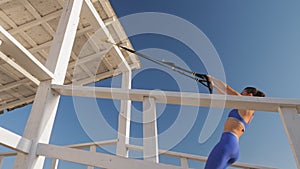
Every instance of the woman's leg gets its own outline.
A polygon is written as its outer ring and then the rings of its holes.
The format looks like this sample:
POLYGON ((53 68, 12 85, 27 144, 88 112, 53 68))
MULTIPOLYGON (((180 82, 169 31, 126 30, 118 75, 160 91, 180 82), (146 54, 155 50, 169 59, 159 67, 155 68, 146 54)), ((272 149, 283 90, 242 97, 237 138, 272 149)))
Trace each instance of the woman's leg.
POLYGON ((218 144, 214 147, 210 154, 209 153, 208 159, 206 163, 205 169, 224 169, 230 165, 237 160, 239 154, 239 150, 238 139, 234 134, 228 132, 224 132, 226 133, 223 133, 221 139, 218 144))
POLYGON ((226 148, 224 146, 222 142, 219 142, 213 149, 210 153, 207 160, 205 167, 205 169, 225 169, 228 163, 229 158, 228 153, 227 151, 226 153, 226 148))

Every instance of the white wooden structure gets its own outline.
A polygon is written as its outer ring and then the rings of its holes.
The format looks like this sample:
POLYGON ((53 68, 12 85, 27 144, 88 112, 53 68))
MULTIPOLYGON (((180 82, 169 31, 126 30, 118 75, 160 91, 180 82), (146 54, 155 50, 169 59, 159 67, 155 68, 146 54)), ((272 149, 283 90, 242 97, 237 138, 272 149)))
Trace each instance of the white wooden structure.
MULTIPOLYGON (((213 95, 194 93, 164 92, 166 99, 161 96, 160 92, 131 89, 131 71, 140 67, 138 59, 115 47, 102 46, 97 40, 106 38, 113 42, 120 42, 127 46, 131 47, 121 26, 108 0, 0 0, 0 38, 1 42, 0 49, 0 70, 1 74, 0 83, 0 110, 10 110, 33 102, 32 109, 23 135, 18 135, 0 126, 0 143, 13 151, 0 153, 0 167, 4 158, 10 156, 16 156, 14 169, 42 169, 45 157, 53 158, 52 169, 56 168, 58 160, 68 161, 85 165, 90 169, 94 167, 107 168, 128 168, 132 169, 149 168, 163 168, 168 169, 189 168, 188 160, 206 162, 206 157, 198 156, 175 152, 163 151, 158 149, 157 131, 156 120, 151 123, 144 123, 144 137, 154 136, 151 139, 144 139, 144 147, 129 144, 130 114, 131 101, 138 101, 143 102, 144 110, 144 121, 151 119, 156 119, 156 103, 176 104, 194 106, 211 106, 211 101, 226 101, 225 108, 248 108, 270 112, 279 112, 298 168, 300 169, 300 133, 296 131, 300 126, 299 114, 300 108, 300 100, 292 99, 244 97, 233 96, 213 95), (96 143, 92 143, 64 146, 49 145, 49 141, 55 117, 60 95, 104 98, 121 100, 121 106, 119 118, 119 134, 117 139, 96 143), (84 86, 83 85, 114 76, 122 74, 122 81, 121 88, 99 88, 84 86), (179 158, 181 162, 180 166, 161 164, 158 159, 159 154, 179 158), (105 145, 117 145, 116 156, 96 152, 96 147, 105 145), (144 160, 128 159, 128 150, 142 151, 144 155, 144 160), (90 47, 88 55, 80 56, 81 46, 87 43, 90 47), (96 58, 103 58, 96 72, 91 71, 91 66, 98 66, 94 64, 96 58), (99 30, 99 39, 93 39, 92 35, 99 30), (90 148, 89 152, 77 148, 90 148), (79 71, 74 71, 75 67, 79 67, 79 71)), ((249 169, 267 169, 268 167, 242 163, 235 163, 234 167, 249 169)), ((213 106, 225 106, 222 104, 215 104, 213 106)))

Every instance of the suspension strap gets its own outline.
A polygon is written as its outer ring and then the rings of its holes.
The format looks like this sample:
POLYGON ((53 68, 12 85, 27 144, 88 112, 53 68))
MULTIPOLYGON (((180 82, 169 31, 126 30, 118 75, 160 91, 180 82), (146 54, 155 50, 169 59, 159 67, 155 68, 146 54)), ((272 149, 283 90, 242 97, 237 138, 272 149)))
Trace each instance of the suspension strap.
POLYGON ((116 44, 111 42, 107 40, 103 41, 105 42, 114 45, 129 52, 141 57, 148 60, 161 66, 172 70, 182 75, 192 79, 200 83, 204 86, 207 87, 211 95, 213 91, 212 83, 210 81, 209 77, 205 74, 196 73, 178 66, 171 62, 162 61, 155 59, 152 58, 144 54, 140 53, 136 51, 120 45, 121 44, 116 44))

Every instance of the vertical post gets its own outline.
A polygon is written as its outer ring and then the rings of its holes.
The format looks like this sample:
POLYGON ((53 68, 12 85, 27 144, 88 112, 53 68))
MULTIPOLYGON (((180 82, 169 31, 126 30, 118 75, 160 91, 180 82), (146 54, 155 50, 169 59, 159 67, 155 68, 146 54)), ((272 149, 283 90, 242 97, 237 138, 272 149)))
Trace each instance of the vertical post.
MULTIPOLYGON (((94 145, 90 146, 90 152, 96 152, 96 147, 97 146, 94 145)), ((94 167, 92 166, 88 166, 87 169, 94 169, 94 167)))
POLYGON ((146 97, 144 97, 143 106, 143 135, 144 141, 143 139, 144 149, 144 159, 150 161, 157 163, 159 162, 158 149, 158 145, 157 128, 156 109, 156 105, 155 100, 154 98, 146 97))
POLYGON ((27 123, 25 129, 23 136, 31 140, 32 142, 31 148, 28 154, 18 153, 14 165, 14 169, 42 169, 43 167, 45 157, 40 156, 36 156, 36 150, 38 143, 49 143, 51 133, 53 125, 60 96, 51 89, 51 84, 63 84, 71 52, 75 38, 76 32, 78 26, 80 13, 83 1, 84 0, 67 0, 64 7, 62 15, 60 19, 56 33, 50 50, 46 66, 54 75, 54 79, 50 80, 42 81, 38 87, 37 91, 30 115, 27 123))
MULTIPOLYGON (((128 157, 128 150, 126 146, 128 143, 129 145, 130 129, 131 109, 131 101, 129 100, 121 100, 121 104, 119 116, 118 129, 118 139, 116 153, 119 156, 128 157)), ((130 69, 129 71, 123 72, 122 77, 122 89, 130 89, 131 87, 131 79, 132 74, 130 69)))
POLYGON ((52 159, 51 169, 57 169, 59 160, 57 159, 52 159))
POLYGON ((284 127, 288 138, 289 143, 291 147, 292 152, 294 156, 297 167, 298 168, 300 168, 300 131, 299 133, 300 125, 300 119, 299 114, 296 108, 288 107, 279 107, 279 113, 284 127))
MULTIPOLYGON (((0 169, 2 169, 3 161, 4 157, 2 156, 0 156, 0 169)), ((1 42, 1 41, 0 40, 0 42, 1 42)))
POLYGON ((184 168, 189 168, 188 161, 188 159, 186 158, 181 157, 180 159, 181 163, 181 167, 184 168))

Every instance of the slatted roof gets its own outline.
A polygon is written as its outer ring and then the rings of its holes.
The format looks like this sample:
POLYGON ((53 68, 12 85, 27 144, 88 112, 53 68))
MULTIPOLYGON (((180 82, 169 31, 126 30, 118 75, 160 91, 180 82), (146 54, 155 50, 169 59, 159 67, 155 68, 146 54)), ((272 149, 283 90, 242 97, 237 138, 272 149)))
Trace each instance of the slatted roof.
MULTIPOLYGON (((32 60, 37 60, 41 65, 45 66, 48 56, 57 28, 64 4, 64 0, 0 0, 0 44, 0 111, 9 110, 31 103, 34 99, 35 94, 40 80, 51 76, 51 72, 43 71, 45 72, 38 72, 34 70, 34 64, 27 61, 22 61, 22 55, 32 56, 32 60)), ((101 40, 107 38, 107 36, 91 17, 86 10, 82 10, 80 16, 80 20, 65 80, 65 84, 75 83, 78 85, 83 85, 91 83, 114 76, 118 75, 122 72, 118 68, 120 61, 118 52, 109 45, 102 42, 101 40)), ((106 27, 114 41, 132 48, 132 47, 117 17, 108 0, 90 0, 106 27)), ((130 55, 125 51, 121 51, 123 56, 132 70, 140 68, 140 63, 137 57, 130 55)))

